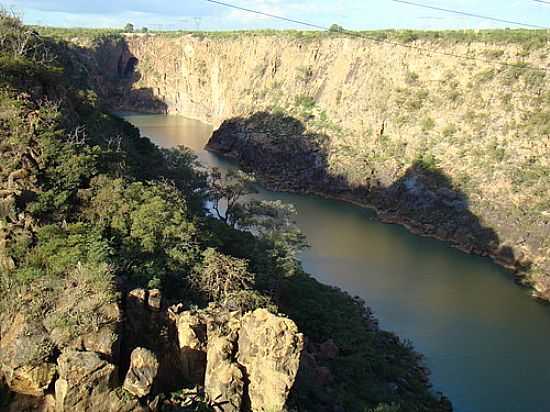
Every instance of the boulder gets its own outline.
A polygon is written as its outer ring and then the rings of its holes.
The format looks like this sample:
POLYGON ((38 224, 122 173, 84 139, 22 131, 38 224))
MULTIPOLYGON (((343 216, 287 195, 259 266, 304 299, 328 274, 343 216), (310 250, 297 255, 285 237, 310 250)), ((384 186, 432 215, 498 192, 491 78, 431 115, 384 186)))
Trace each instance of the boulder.
POLYGON ((58 359, 58 366, 59 378, 55 384, 56 412, 100 411, 106 409, 106 405, 110 404, 111 399, 110 390, 116 386, 116 367, 103 359, 95 352, 80 352, 70 349, 63 352, 58 359))
POLYGON ((7 385, 12 391, 23 394, 35 396, 40 396, 51 382, 55 373, 55 366, 47 361, 51 357, 53 350, 53 345, 48 336, 47 332, 39 322, 34 321, 20 312, 15 317, 11 322, 3 322, 0 334, 0 371, 4 375, 7 385))
POLYGON ((45 391, 51 383, 56 372, 56 368, 55 364, 45 362, 37 365, 26 365, 18 368, 13 371, 8 382, 10 389, 15 392, 36 397, 43 396, 45 391))
POLYGON ((237 335, 223 336, 216 335, 212 336, 209 333, 208 340, 207 362, 205 378, 205 390, 208 398, 215 407, 217 411, 228 412, 238 412, 241 410, 244 388, 244 384, 243 373, 233 359, 237 335))
POLYGON ((299 333, 296 325, 292 320, 274 315, 264 309, 258 309, 253 312, 244 315, 241 322, 241 329, 239 334, 237 360, 246 370, 246 378, 249 382, 248 393, 251 404, 251 408, 254 412, 275 411, 282 411, 295 380, 299 365, 304 342, 303 335, 299 333))
POLYGON ((194 384, 202 384, 204 381, 204 376, 206 368, 206 325, 198 312, 188 311, 180 314, 177 318, 176 325, 180 352, 179 356, 181 364, 182 373, 187 381, 194 384))
POLYGON ((131 352, 130 366, 123 384, 124 389, 137 397, 143 397, 149 394, 158 372, 159 364, 155 355, 147 349, 143 348, 136 348, 131 352))

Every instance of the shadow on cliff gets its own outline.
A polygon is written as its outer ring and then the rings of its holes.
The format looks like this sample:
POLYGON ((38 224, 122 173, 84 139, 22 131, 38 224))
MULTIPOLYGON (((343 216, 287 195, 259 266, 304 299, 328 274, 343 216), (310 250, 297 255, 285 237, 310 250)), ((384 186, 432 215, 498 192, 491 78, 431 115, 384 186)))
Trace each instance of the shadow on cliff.
POLYGON ((167 105, 152 88, 136 87, 143 74, 140 70, 142 63, 130 50, 126 39, 120 37, 114 38, 106 37, 98 40, 93 48, 80 48, 79 53, 87 56, 87 69, 89 73, 89 80, 97 94, 115 111, 133 111, 149 113, 167 113, 167 105))
POLYGON ((518 272, 528 270, 531 264, 515 254, 511 247, 502 245, 497 233, 491 227, 486 227, 470 209, 469 199, 439 167, 420 158, 412 163, 398 179, 379 178, 365 160, 366 172, 352 183, 347 176, 335 169, 344 170, 344 165, 329 163, 330 150, 328 134, 309 132, 301 120, 284 114, 264 112, 258 112, 246 118, 234 118, 226 121, 213 134, 207 145, 207 149, 237 159, 243 168, 257 174, 269 188, 276 190, 313 193, 376 207, 383 222, 404 224, 414 233, 425 235, 447 241, 465 252, 494 257, 497 262, 518 272))

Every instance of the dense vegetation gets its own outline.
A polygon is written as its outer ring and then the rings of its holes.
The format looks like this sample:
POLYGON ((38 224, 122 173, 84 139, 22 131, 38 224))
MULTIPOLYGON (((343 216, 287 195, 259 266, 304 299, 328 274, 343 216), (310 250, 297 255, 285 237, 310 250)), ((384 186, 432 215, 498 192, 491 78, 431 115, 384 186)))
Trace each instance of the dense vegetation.
MULTIPOLYGON (((291 221, 293 207, 277 203, 241 203, 241 196, 252 190, 247 177, 237 175, 224 178, 215 171, 209 175, 197 168, 195 157, 185 148, 167 150, 158 148, 127 122, 105 112, 101 101, 86 82, 85 66, 76 64, 71 45, 42 37, 10 16, 1 15, 0 26, 0 325, 22 312, 31 323, 55 332, 53 344, 60 350, 70 338, 88 332, 101 322, 101 315, 94 311, 104 303, 119 301, 119 285, 161 288, 169 301, 203 306, 212 301, 243 309, 263 307, 286 312, 314 343, 333 338, 340 350, 338 358, 328 363, 334 375, 334 384, 326 391, 305 379, 295 391, 292 402, 299 411, 318 410, 318 405, 337 402, 347 411, 420 411, 447 410, 447 404, 430 393, 419 355, 393 335, 380 331, 366 306, 341 292, 319 284, 302 271, 295 255, 306 243, 291 221), (207 198, 233 206, 214 217, 203 207, 207 198), (68 285, 78 285, 77 293, 67 292, 68 285)), ((33 357, 51 349, 38 344, 33 357)))

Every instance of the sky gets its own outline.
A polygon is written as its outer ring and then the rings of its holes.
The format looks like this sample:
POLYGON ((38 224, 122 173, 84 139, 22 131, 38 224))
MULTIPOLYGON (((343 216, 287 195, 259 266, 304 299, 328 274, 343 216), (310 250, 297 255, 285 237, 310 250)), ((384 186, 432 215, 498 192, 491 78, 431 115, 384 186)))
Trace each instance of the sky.
MULTIPOLYGON (((282 29, 304 29, 298 25, 227 8, 200 0, 0 0, 0 4, 17 12, 27 24, 35 24, 66 27, 122 27, 127 23, 132 23, 136 28, 145 27, 158 30, 224 30, 269 28, 282 29)), ((392 28, 432 29, 488 28, 521 27, 470 17, 465 17, 439 11, 424 9, 388 0, 223 0, 228 3, 290 18, 302 20, 322 26, 330 26, 333 22, 351 30, 362 30, 392 28)), ((529 0, 410 0, 419 3, 542 26, 550 27, 550 5, 529 0)))

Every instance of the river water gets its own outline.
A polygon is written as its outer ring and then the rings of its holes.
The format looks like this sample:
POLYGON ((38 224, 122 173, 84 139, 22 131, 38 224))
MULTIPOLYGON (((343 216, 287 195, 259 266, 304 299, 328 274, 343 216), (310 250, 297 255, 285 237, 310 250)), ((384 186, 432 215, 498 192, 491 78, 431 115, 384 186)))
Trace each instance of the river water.
MULTIPOLYGON (((272 192, 260 189, 259 198, 271 200, 279 199, 294 204, 298 212, 296 220, 312 247, 302 255, 303 268, 321 282, 339 287, 364 299, 380 321, 381 327, 411 341, 416 349, 425 355, 426 362, 431 371, 434 388, 449 396, 457 412, 550 412, 550 306, 538 302, 529 297, 527 291, 514 284, 511 274, 495 265, 489 259, 467 255, 439 241, 413 235, 400 226, 380 223, 372 211, 344 203, 311 196, 272 192)), ((143 134, 162 147, 186 146, 194 150, 203 164, 226 169, 234 165, 203 149, 213 129, 204 123, 175 116, 124 114, 125 118, 139 128, 143 134)))

